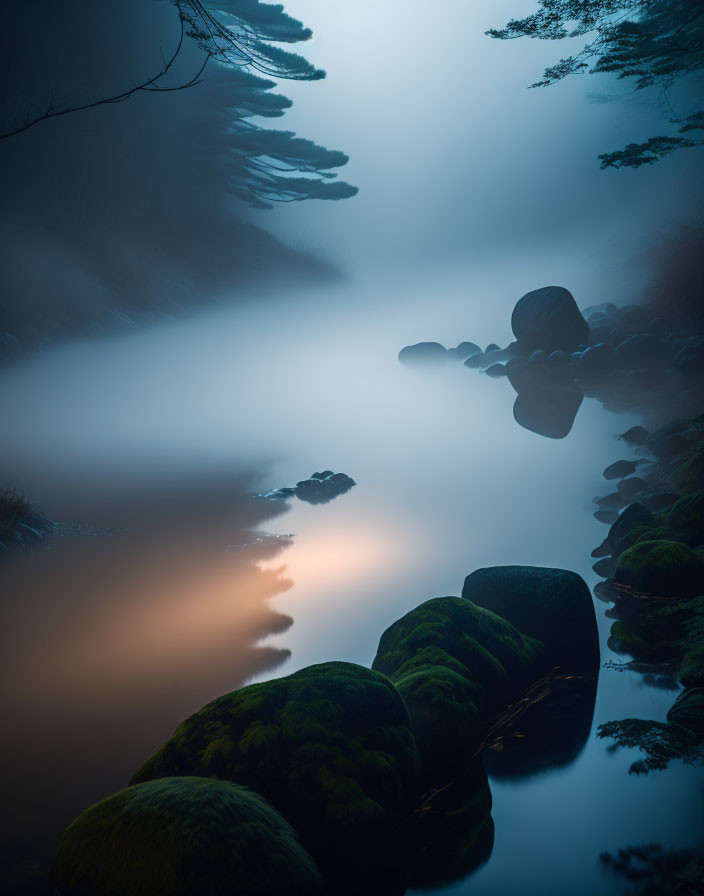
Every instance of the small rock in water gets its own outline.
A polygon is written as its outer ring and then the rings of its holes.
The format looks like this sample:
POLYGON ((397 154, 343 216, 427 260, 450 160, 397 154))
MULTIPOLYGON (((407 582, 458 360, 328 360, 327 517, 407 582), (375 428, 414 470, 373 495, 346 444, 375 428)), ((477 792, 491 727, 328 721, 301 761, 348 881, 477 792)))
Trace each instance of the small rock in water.
POLYGON ((408 365, 417 365, 431 364, 441 362, 448 360, 448 353, 444 346, 436 342, 422 342, 417 344, 404 347, 399 353, 398 360, 402 363, 408 365))
POLYGON ((606 538, 601 544, 590 553, 593 558, 602 558, 611 555, 611 549, 606 538))
POLYGON ((459 344, 456 348, 448 349, 448 355, 449 355, 458 360, 464 361, 473 355, 481 353, 481 348, 477 345, 468 341, 466 341, 459 344))
POLYGON ((603 472, 604 478, 608 480, 619 479, 629 476, 634 473, 638 465, 644 462, 643 460, 629 461, 631 460, 620 460, 606 467, 603 472))
POLYGON ((494 343, 490 343, 485 349, 485 353, 488 353, 500 350, 500 346, 494 343))
POLYGON ((602 509, 611 508, 621 508, 626 503, 624 497, 618 491, 605 496, 595 499, 595 503, 602 509))
POLYGON ((601 509, 593 513, 594 518, 598 521, 609 525, 615 522, 619 516, 618 511, 614 509, 601 509))
POLYGON ((489 376, 496 378, 505 377, 507 373, 505 365, 499 363, 495 363, 486 369, 485 373, 489 376))
POLYGON ((600 559, 593 564, 592 568, 597 574, 603 578, 608 578, 614 573, 617 563, 616 558, 609 556, 600 559))
POLYGON ((645 444, 650 433, 643 426, 635 425, 618 437, 629 445, 640 446, 645 444))
POLYGON ((324 471, 313 473, 310 479, 299 481, 295 487, 285 487, 256 496, 272 500, 296 497, 303 501, 313 504, 327 503, 350 490, 356 483, 352 478, 342 473, 334 473, 328 469, 324 471))

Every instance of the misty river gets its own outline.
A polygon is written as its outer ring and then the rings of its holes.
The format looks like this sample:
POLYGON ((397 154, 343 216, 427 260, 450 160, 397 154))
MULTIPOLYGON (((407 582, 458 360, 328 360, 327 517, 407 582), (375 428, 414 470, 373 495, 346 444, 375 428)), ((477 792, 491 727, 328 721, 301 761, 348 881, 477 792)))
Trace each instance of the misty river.
MULTIPOLYGON (((627 451, 614 437, 637 421, 633 415, 608 413, 595 400, 586 399, 567 438, 545 439, 514 423, 512 386, 459 365, 418 371, 398 364, 398 349, 422 338, 487 342, 504 337, 518 283, 507 273, 501 279, 438 283, 432 308, 423 299, 429 284, 394 286, 378 278, 247 305, 221 306, 152 329, 60 347, 6 369, 0 381, 0 413, 19 421, 2 444, 2 467, 32 485, 33 503, 64 526, 61 535, 4 559, 0 574, 5 614, 2 760, 12 774, 5 786, 2 834, 14 863, 3 868, 5 893, 42 892, 58 835, 89 804, 124 786, 137 767, 185 717, 222 692, 335 658, 370 665, 381 633, 392 621, 428 597, 459 594, 466 574, 494 563, 571 568, 593 586, 590 552, 607 530, 592 515, 592 497, 603 492, 602 468, 627 451), (324 468, 352 475, 357 487, 325 505, 254 498, 257 493, 293 484, 324 468)), ((679 764, 643 779, 627 773, 637 751, 611 751, 593 735, 598 723, 626 716, 663 719, 675 695, 635 674, 602 667, 615 657, 605 644, 610 623, 597 600, 602 664, 595 707, 585 707, 585 737, 566 758, 558 750, 526 773, 490 774, 495 832, 492 854, 474 874, 431 891, 483 895, 507 892, 584 896, 620 892, 618 881, 603 870, 598 855, 635 843, 659 842, 665 847, 695 846, 704 834, 700 772, 679 764)))

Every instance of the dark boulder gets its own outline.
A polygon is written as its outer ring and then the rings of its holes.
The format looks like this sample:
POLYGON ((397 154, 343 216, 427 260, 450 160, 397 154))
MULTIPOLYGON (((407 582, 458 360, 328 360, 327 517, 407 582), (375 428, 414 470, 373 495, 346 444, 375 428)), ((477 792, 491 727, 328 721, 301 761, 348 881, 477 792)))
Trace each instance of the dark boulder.
POLYGON ((550 662, 560 666, 563 671, 577 671, 594 668, 599 663, 599 648, 595 612, 589 589, 579 575, 567 570, 524 566, 502 566, 479 569, 466 577, 462 593, 463 597, 505 618, 524 633, 543 642, 547 647, 550 662))
POLYGON ((442 363, 448 360, 448 353, 444 346, 436 342, 423 342, 405 347, 399 352, 398 359, 401 363, 408 365, 421 365, 442 363))
POLYGON ((310 896, 324 892, 322 881, 313 859, 303 848, 290 824, 257 794, 230 782, 200 777, 168 777, 129 787, 89 808, 68 827, 59 844, 52 875, 52 892, 66 896, 219 896, 310 896))
POLYGON ((549 353, 559 349, 571 353, 581 344, 586 344, 589 338, 589 326, 581 314, 571 293, 563 287, 549 286, 529 292, 520 299, 514 308, 511 320, 512 329, 521 350, 527 352, 542 349, 549 353))

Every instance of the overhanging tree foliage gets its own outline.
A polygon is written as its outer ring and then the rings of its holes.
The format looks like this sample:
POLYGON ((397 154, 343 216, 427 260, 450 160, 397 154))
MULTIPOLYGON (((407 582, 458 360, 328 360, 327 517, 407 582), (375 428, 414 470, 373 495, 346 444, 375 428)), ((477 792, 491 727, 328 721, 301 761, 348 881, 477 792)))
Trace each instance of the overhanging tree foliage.
POLYGON ((570 75, 580 73, 615 73, 619 79, 629 79, 637 89, 654 88, 659 91, 660 102, 676 132, 667 135, 655 136, 642 143, 631 143, 621 150, 600 154, 601 167, 638 167, 651 164, 679 148, 704 145, 704 140, 697 132, 704 130, 704 109, 688 110, 688 114, 676 114, 668 90, 686 77, 700 74, 704 68, 704 3, 700 0, 539 0, 539 10, 524 18, 512 20, 502 29, 492 29, 486 33, 497 40, 524 37, 551 40, 588 37, 580 52, 559 61, 545 70, 543 78, 530 86, 537 87, 551 85, 570 75))
POLYGON ((162 59, 158 71, 139 83, 115 95, 103 96, 82 104, 58 103, 54 96, 46 109, 36 109, 21 123, 0 134, 0 140, 13 137, 46 120, 99 106, 122 102, 140 92, 167 92, 189 88, 199 83, 208 63, 226 68, 230 74, 227 130, 230 154, 226 161, 232 193, 256 207, 269 208, 272 202, 287 202, 308 199, 341 199, 356 195, 357 189, 343 182, 330 170, 345 165, 349 159, 344 153, 326 149, 289 131, 272 131, 250 122, 253 117, 280 117, 292 103, 286 97, 270 92, 277 84, 271 78, 295 80, 318 80, 325 77, 325 72, 316 68, 303 57, 271 44, 276 43, 295 43, 308 40, 313 32, 285 13, 282 4, 263 3, 258 0, 216 0, 217 7, 207 7, 199 0, 170 0, 178 10, 180 29, 177 44, 171 55, 162 59), (171 79, 174 65, 188 39, 196 43, 203 55, 195 71, 185 79, 175 83, 171 79))

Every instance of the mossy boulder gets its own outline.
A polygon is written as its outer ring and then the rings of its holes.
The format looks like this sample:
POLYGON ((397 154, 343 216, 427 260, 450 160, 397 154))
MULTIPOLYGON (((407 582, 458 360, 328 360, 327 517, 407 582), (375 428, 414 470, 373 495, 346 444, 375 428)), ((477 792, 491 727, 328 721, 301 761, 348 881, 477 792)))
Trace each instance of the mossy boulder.
POLYGON ((173 735, 142 767, 132 779, 137 782, 175 775, 193 775, 218 778, 249 786, 268 800, 299 831, 304 846, 314 855, 326 877, 337 874, 352 878, 355 872, 392 865, 401 823, 416 800, 419 786, 419 759, 406 707, 390 680, 377 672, 349 663, 333 662, 308 667, 287 677, 253 685, 218 698, 182 723, 173 735))
POLYGON ((478 569, 465 579, 462 597, 503 617, 523 633, 545 643, 549 663, 560 667, 561 672, 577 672, 592 671, 599 665, 599 648, 596 618, 591 595, 583 579, 574 572, 560 569, 522 566, 500 566, 478 569))
POLYGON ((627 549, 620 557, 613 579, 618 585, 625 586, 633 592, 663 597, 690 597, 704 593, 704 560, 693 550, 683 543, 666 540, 656 540, 640 542, 627 549))
POLYGON ((684 542, 693 547, 704 545, 704 490, 700 490, 681 498, 673 504, 665 514, 665 522, 673 538, 684 542))
POLYGON ((52 891, 63 896, 242 896, 313 896, 323 891, 321 877, 311 856, 303 849, 293 828, 261 797, 244 788, 225 781, 195 777, 169 777, 129 787, 89 808, 68 827, 60 841, 52 875, 52 891))
POLYGON ((502 707, 530 681, 539 675, 545 664, 545 652, 542 644, 524 635, 507 621, 459 597, 443 597, 426 601, 390 626, 382 635, 372 668, 387 675, 395 684, 408 707, 426 778, 435 782, 447 779, 466 766, 483 735, 487 714, 502 707))

